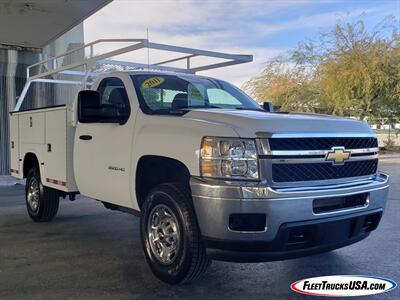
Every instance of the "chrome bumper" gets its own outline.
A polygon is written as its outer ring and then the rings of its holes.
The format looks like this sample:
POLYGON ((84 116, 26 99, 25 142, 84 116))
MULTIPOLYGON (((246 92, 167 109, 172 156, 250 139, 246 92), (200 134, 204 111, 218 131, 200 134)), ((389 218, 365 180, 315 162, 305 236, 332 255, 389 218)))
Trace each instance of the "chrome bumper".
POLYGON ((389 183, 387 175, 381 173, 368 180, 353 181, 345 184, 307 187, 286 188, 274 189, 268 186, 252 185, 246 185, 230 182, 223 182, 215 180, 205 180, 200 178, 192 177, 190 183, 194 205, 202 235, 207 238, 236 241, 271 241, 275 238, 280 227, 284 224, 294 222, 320 220, 326 218, 349 215, 367 213, 374 210, 384 210, 386 203, 389 183), (318 198, 351 195, 360 193, 369 193, 369 199, 365 206, 317 214, 313 213, 313 200, 318 198), (265 231, 249 232, 233 231, 229 229, 229 216, 235 213, 265 213, 267 217, 267 222, 265 231))

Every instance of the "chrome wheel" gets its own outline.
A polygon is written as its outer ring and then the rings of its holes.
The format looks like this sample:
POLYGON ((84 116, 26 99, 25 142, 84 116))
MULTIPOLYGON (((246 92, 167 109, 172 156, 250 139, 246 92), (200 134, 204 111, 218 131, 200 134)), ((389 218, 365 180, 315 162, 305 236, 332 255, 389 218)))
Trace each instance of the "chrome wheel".
POLYGON ((175 261, 180 245, 180 234, 179 225, 176 216, 166 205, 160 204, 154 207, 150 213, 147 226, 148 238, 151 250, 158 261, 165 265, 173 263, 175 261))
POLYGON ((39 183, 35 177, 31 177, 29 182, 27 196, 27 201, 32 211, 37 211, 37 210, 39 206, 39 183))

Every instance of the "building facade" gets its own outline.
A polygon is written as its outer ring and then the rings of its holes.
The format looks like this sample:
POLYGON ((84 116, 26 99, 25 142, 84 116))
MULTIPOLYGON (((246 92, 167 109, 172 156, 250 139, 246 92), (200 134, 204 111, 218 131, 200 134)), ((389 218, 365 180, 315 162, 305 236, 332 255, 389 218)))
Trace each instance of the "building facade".
MULTIPOLYGON (((0 45, 0 175, 5 175, 9 174, 10 162, 9 116, 9 113, 14 110, 17 99, 21 92, 26 82, 26 67, 40 60, 57 55, 78 46, 82 45, 84 41, 83 24, 79 24, 71 30, 42 49, 31 48, 27 48, 15 46, 0 45)), ((36 96, 36 106, 45 106, 52 105, 53 101, 52 97, 63 94, 55 87, 39 86, 32 91, 36 96)), ((63 95, 67 97, 72 95, 63 95)))

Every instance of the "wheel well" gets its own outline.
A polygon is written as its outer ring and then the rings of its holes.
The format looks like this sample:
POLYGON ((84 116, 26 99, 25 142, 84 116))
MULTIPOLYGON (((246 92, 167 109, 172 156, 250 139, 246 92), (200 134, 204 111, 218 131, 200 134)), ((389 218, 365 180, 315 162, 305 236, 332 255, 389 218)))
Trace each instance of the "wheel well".
POLYGON ((138 163, 136 171, 136 197, 140 208, 151 189, 160 184, 170 182, 180 182, 184 184, 189 188, 190 173, 186 166, 180 161, 166 157, 149 155, 141 157, 138 163))
POLYGON ((23 165, 23 178, 26 178, 28 174, 29 171, 35 166, 39 166, 39 162, 35 154, 33 153, 27 153, 24 158, 23 165))

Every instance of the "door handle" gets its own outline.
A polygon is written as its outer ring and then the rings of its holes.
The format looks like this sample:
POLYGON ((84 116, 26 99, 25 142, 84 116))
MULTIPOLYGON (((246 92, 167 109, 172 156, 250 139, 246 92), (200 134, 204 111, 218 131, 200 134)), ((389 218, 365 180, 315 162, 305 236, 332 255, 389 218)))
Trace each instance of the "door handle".
POLYGON ((90 135, 81 135, 78 137, 82 140, 88 140, 86 141, 91 140, 92 140, 92 136, 90 135))

